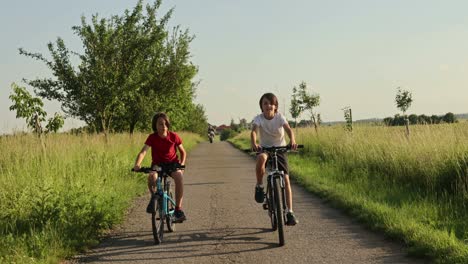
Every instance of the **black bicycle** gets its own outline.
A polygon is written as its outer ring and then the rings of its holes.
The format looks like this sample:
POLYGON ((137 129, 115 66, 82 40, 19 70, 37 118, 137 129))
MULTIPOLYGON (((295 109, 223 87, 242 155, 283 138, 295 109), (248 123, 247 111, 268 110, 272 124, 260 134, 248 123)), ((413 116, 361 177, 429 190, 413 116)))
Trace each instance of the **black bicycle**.
MULTIPOLYGON (((271 221, 272 230, 274 231, 278 230, 279 241, 279 245, 282 246, 285 244, 284 231, 283 227, 286 222, 286 198, 284 176, 284 171, 279 171, 278 164, 277 153, 283 153, 291 151, 291 146, 284 146, 282 147, 262 147, 262 152, 267 153, 268 157, 266 166, 267 174, 267 185, 265 197, 265 201, 263 205, 263 209, 267 210, 271 221)), ((297 148, 303 148, 303 145, 298 145, 297 148)))
POLYGON ((147 167, 143 167, 139 170, 134 172, 148 173, 152 171, 156 171, 158 175, 156 183, 156 191, 152 196, 151 201, 153 203, 154 212, 152 212, 151 217, 153 235, 155 244, 159 244, 163 241, 164 231, 164 224, 166 224, 169 232, 175 232, 175 214, 174 216, 176 202, 173 197, 172 186, 171 182, 168 178, 172 172, 185 169, 185 166, 175 163, 166 163, 159 166, 147 167))

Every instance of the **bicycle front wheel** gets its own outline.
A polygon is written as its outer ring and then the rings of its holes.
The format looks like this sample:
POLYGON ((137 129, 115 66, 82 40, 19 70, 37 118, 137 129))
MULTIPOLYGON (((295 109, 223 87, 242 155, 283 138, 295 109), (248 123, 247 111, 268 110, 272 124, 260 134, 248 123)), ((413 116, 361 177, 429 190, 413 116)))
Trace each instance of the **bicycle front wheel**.
POLYGON ((274 199, 273 188, 273 182, 269 180, 268 179, 267 192, 266 199, 268 210, 268 214, 270 218, 271 223, 272 231, 276 231, 277 229, 277 221, 275 205, 274 199))
POLYGON ((174 217, 175 208, 175 204, 171 201, 174 201, 173 194, 171 188, 171 182, 168 181, 166 184, 166 192, 168 196, 168 199, 166 199, 167 212, 169 212, 166 215, 166 221, 167 227, 169 232, 174 232, 175 230, 175 223, 173 222, 175 215, 174 217))
POLYGON ((151 216, 152 224, 152 228, 154 240, 155 244, 159 244, 162 242, 164 233, 164 220, 162 202, 162 197, 161 197, 157 199, 153 199, 156 208, 154 213, 152 213, 152 218, 151 216))
POLYGON ((284 201, 281 197, 282 193, 281 184, 281 177, 276 175, 274 175, 273 184, 273 191, 275 207, 277 223, 277 227, 279 239, 279 245, 282 246, 285 244, 284 233, 284 228, 283 207, 282 202, 284 201))

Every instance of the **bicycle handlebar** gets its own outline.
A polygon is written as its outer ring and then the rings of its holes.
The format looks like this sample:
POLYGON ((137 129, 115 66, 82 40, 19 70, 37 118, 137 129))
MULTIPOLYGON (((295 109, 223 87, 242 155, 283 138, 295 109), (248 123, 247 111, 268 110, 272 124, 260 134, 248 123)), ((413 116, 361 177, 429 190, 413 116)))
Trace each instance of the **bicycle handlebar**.
MULTIPOLYGON (((268 151, 283 150, 288 151, 292 149, 291 145, 287 145, 289 146, 272 147, 262 147, 261 149, 264 151, 268 151)), ((304 145, 297 145, 298 150, 300 148, 304 148, 304 145)))
MULTIPOLYGON (((276 152, 274 151, 286 152, 292 150, 291 145, 286 145, 288 146, 283 146, 275 147, 277 146, 271 147, 261 147, 261 151, 259 152, 276 152)), ((297 145, 297 149, 302 148, 304 148, 304 145, 297 145)), ((249 149, 245 151, 252 152, 257 152, 250 149, 249 149)))
POLYGON ((183 170, 185 169, 185 165, 182 165, 174 163, 175 164, 165 164, 161 166, 145 167, 141 167, 139 170, 135 171, 133 167, 131 170, 132 172, 143 173, 148 173, 152 171, 161 172, 163 171, 170 172, 177 170, 183 170))

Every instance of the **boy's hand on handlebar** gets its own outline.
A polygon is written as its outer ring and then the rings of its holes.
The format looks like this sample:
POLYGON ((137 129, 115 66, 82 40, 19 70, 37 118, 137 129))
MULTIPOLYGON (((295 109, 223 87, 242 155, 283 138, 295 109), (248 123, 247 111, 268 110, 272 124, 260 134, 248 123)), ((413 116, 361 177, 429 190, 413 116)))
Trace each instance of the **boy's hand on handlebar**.
POLYGON ((291 149, 292 150, 294 151, 297 150, 297 146, 298 146, 295 141, 293 141, 290 143, 291 149))
POLYGON ((252 145, 252 151, 256 152, 260 152, 262 149, 260 145, 254 144, 256 145, 252 145))
POLYGON ((137 165, 136 164, 133 168, 134 171, 139 171, 141 168, 141 166, 137 165))

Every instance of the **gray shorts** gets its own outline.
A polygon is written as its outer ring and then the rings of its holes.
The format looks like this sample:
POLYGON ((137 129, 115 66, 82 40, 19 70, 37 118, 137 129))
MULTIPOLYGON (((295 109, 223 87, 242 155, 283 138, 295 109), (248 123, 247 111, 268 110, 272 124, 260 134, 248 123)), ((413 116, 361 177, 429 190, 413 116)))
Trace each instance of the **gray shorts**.
MULTIPOLYGON (((278 167, 279 170, 284 172, 284 174, 289 174, 288 162, 287 157, 285 153, 277 153, 277 157, 278 167)), ((273 161, 268 157, 267 161, 266 166, 270 166, 268 164, 273 161)), ((273 168, 273 165, 272 166, 273 168)))

